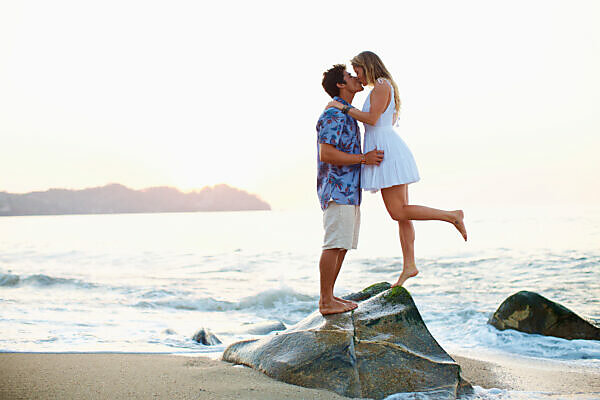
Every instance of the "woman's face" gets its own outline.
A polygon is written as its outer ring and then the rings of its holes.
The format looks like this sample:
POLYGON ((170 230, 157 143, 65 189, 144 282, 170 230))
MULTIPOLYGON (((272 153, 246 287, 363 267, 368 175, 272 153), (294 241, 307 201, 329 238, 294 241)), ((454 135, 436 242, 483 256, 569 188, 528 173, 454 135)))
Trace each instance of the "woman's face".
POLYGON ((362 67, 358 66, 353 66, 353 68, 360 82, 363 86, 367 85, 367 83, 365 75, 364 70, 362 67))

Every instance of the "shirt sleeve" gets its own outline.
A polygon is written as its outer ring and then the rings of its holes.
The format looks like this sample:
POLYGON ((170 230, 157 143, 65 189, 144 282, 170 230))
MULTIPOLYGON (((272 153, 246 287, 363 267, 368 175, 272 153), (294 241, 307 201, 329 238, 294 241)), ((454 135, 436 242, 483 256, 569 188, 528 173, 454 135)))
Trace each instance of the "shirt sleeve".
POLYGON ((337 146, 341 137, 344 124, 344 115, 338 109, 331 109, 324 113, 324 114, 319 121, 318 130, 318 142, 322 144, 329 144, 337 146))

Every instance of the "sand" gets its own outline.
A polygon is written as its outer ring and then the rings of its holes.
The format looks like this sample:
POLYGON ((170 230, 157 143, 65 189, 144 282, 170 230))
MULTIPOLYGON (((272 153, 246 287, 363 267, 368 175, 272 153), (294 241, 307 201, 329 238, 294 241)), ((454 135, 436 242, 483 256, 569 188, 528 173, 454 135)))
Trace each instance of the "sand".
MULTIPOLYGON (((304 388, 276 381, 254 370, 207 358, 150 354, 110 354, 96 353, 86 354, 0 353, 0 399, 195 399, 199 400, 238 399, 346 399, 329 391, 304 388)), ((474 385, 491 388, 554 393, 562 398, 600 398, 600 370, 560 366, 555 363, 529 361, 525 363, 508 358, 492 362, 457 356, 453 356, 461 366, 464 377, 474 385), (580 397, 583 392, 591 396, 580 397)))
POLYGON ((577 394, 597 394, 593 398, 600 399, 600 369, 587 368, 545 360, 512 358, 495 356, 495 361, 485 361, 453 355, 452 357, 461 365, 462 376, 473 384, 485 388, 497 388, 521 391, 576 395, 577 394))
POLYGON ((187 357, 171 355, 136 354, 51 354, 29 353, 0 353, 0 399, 194 399, 198 400, 237 399, 338 399, 345 398, 328 391, 303 388, 276 381, 255 370, 201 357, 187 357))

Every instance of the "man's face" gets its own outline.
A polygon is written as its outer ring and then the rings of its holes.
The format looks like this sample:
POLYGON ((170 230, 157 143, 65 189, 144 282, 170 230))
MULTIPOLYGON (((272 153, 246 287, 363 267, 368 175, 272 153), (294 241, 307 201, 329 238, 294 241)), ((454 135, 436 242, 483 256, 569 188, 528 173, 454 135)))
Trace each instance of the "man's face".
POLYGON ((363 90, 365 90, 364 89, 357 77, 356 77, 352 75, 348 72, 344 70, 344 78, 346 82, 346 89, 353 93, 359 92, 363 90))

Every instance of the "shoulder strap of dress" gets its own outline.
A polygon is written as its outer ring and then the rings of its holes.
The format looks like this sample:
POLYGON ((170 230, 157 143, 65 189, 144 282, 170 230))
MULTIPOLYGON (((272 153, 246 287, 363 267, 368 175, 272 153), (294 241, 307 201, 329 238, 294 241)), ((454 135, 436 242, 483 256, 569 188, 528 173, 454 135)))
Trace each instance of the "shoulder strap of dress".
POLYGON ((391 83, 387 78, 379 77, 381 78, 377 78, 377 82, 380 83, 384 83, 384 82, 388 84, 391 88, 392 87, 391 83))
POLYGON ((394 90, 392 85, 390 81, 386 78, 380 77, 381 78, 377 78, 377 82, 380 83, 387 83, 391 90, 393 95, 394 90))
POLYGON ((388 109, 394 102, 394 90, 392 85, 390 81, 386 78, 380 77, 381 78, 377 78, 377 82, 380 83, 384 83, 384 82, 388 84, 391 90, 391 97, 390 102, 388 105, 388 109))

